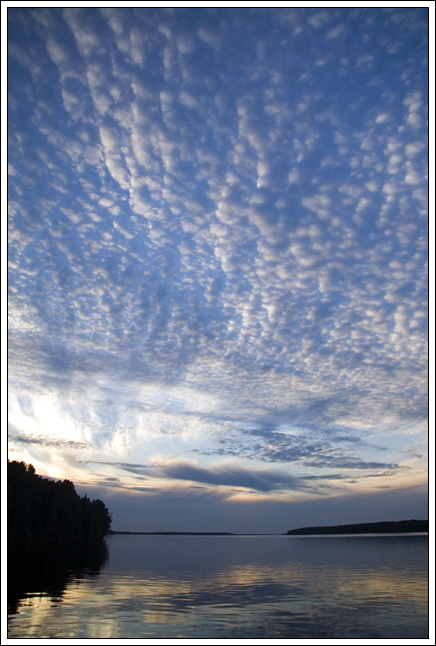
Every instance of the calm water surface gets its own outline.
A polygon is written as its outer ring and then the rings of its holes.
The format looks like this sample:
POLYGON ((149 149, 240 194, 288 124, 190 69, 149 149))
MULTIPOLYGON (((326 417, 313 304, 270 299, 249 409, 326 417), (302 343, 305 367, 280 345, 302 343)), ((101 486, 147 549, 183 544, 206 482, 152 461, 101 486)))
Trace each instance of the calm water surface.
POLYGON ((107 538, 108 556, 99 568, 78 570, 70 569, 63 583, 52 589, 45 583, 35 590, 35 580, 11 605, 9 619, 9 638, 112 638, 281 639, 304 638, 415 639, 428 637, 428 608, 427 587, 428 565, 428 536, 327 536, 307 537, 265 536, 168 536, 115 535, 107 538))

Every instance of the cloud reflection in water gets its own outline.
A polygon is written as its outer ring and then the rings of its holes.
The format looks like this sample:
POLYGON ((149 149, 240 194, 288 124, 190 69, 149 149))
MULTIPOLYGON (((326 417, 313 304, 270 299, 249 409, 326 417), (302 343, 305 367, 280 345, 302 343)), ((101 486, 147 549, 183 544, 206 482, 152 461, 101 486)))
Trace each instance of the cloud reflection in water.
POLYGON ((117 536, 108 538, 110 554, 109 563, 100 576, 68 586, 60 604, 54 606, 46 596, 24 607, 12 623, 12 636, 37 637, 68 636, 102 638, 290 638, 384 638, 425 637, 427 606, 426 586, 427 537, 323 537, 305 538, 274 536, 195 537, 167 536, 117 536))

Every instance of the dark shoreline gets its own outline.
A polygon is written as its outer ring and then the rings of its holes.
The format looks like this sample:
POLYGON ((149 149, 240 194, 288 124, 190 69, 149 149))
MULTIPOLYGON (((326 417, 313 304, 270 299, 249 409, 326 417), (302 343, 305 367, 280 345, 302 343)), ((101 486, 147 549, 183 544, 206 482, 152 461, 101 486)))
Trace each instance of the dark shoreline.
POLYGON ((169 531, 157 531, 153 532, 133 531, 118 531, 110 530, 107 534, 107 536, 114 535, 179 535, 183 535, 206 536, 233 536, 236 534, 229 532, 191 532, 169 531))
POLYGON ((284 535, 296 535, 347 534, 373 534, 418 533, 423 533, 428 532, 429 525, 428 520, 413 520, 393 521, 387 521, 370 523, 330 526, 306 527, 290 530, 284 535))
POLYGON ((277 533, 241 533, 219 532, 180 532, 174 531, 170 532, 166 531, 147 532, 135 531, 111 531, 105 536, 108 537, 115 535, 123 535, 168 536, 204 536, 253 537, 257 536, 266 537, 293 536, 299 537, 328 536, 338 537, 339 536, 361 536, 365 535, 370 536, 428 536, 428 531, 365 531, 342 532, 338 531, 319 532, 309 531, 314 528, 308 528, 305 530, 294 530, 285 534, 277 533))

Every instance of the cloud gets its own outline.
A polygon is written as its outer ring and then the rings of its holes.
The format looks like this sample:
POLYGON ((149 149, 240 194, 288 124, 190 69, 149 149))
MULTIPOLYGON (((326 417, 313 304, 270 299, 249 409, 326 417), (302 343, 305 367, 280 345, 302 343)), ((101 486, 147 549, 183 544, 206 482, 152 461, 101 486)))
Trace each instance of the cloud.
POLYGON ((91 447, 90 443, 81 442, 73 440, 66 440, 62 438, 48 438, 43 435, 38 437, 38 436, 34 434, 27 436, 14 431, 9 433, 9 439, 13 442, 36 445, 40 445, 44 447, 64 449, 85 449, 91 447))
POLYGON ((196 98, 192 95, 185 91, 180 92, 180 100, 182 104, 189 108, 198 108, 199 104, 196 98))
POLYGON ((211 29, 205 27, 201 27, 198 31, 198 36, 202 41, 216 49, 218 49, 220 45, 221 41, 221 37, 218 32, 211 29))
POLYGON ((313 27, 317 29, 321 28, 323 26, 330 21, 331 15, 326 11, 319 11, 312 14, 306 21, 313 27))
POLYGON ((411 14, 411 31, 397 33, 402 55, 388 57, 369 14, 307 9, 295 12, 266 10, 262 27, 253 13, 225 12, 214 22, 207 11, 192 14, 124 9, 73 9, 18 13, 27 39, 10 30, 10 89, 9 211, 10 367, 14 394, 29 396, 34 413, 14 405, 15 447, 43 458, 54 468, 63 452, 104 462, 152 464, 153 457, 180 458, 171 478, 218 486, 241 487, 271 495, 278 487, 301 488, 303 482, 321 482, 326 470, 358 480, 384 470, 395 480, 406 458, 393 447, 367 437, 392 421, 404 423, 398 437, 427 418, 427 208, 426 111, 418 14, 411 14), (56 417, 73 436, 41 432, 56 417), (210 466, 210 457, 233 460, 236 465, 210 466), (36 405, 49 392, 53 404, 36 405))
POLYGON ((99 9, 107 22, 114 35, 117 46, 122 53, 127 54, 130 50, 130 42, 131 24, 128 18, 128 14, 125 10, 119 11, 108 8, 99 9))
POLYGON ((189 54, 193 52, 194 48, 194 44, 193 40, 191 36, 185 33, 178 37, 177 42, 177 47, 178 51, 182 54, 189 54))
POLYGON ((163 468, 163 474, 168 477, 178 479, 228 487, 239 487, 258 490, 258 491, 267 492, 279 489, 296 489, 302 486, 298 479, 276 470, 264 471, 249 470, 238 467, 227 466, 211 468, 198 467, 193 464, 181 462, 169 465, 163 468))
POLYGON ((56 65, 60 66, 66 62, 69 58, 69 54, 68 50, 64 48, 62 44, 58 42, 52 37, 47 40, 47 49, 49 54, 53 61, 56 65))
POLYGON ((78 48, 82 56, 86 58, 95 53, 100 52, 103 46, 103 42, 97 30, 97 14, 93 16, 85 10, 77 8, 66 8, 63 12, 64 17, 74 36, 78 48))
POLYGON ((329 39, 335 39, 344 34, 345 30, 346 32, 346 27, 343 25, 337 25, 337 26, 333 28, 327 32, 326 37, 329 39))

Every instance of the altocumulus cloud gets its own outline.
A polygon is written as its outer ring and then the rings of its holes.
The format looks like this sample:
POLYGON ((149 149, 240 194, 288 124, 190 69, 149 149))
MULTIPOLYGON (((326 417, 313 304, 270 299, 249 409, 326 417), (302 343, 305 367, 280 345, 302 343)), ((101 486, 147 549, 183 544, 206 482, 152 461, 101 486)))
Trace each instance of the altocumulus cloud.
POLYGON ((427 10, 411 9, 17 8, 8 10, 9 128, 8 169, 9 245, 9 401, 11 457, 32 461, 41 473, 152 496, 185 488, 186 481, 223 489, 219 499, 232 498, 231 487, 272 497, 279 491, 290 502, 331 490, 335 496, 367 492, 376 487, 425 486, 427 427, 427 186, 427 10))

